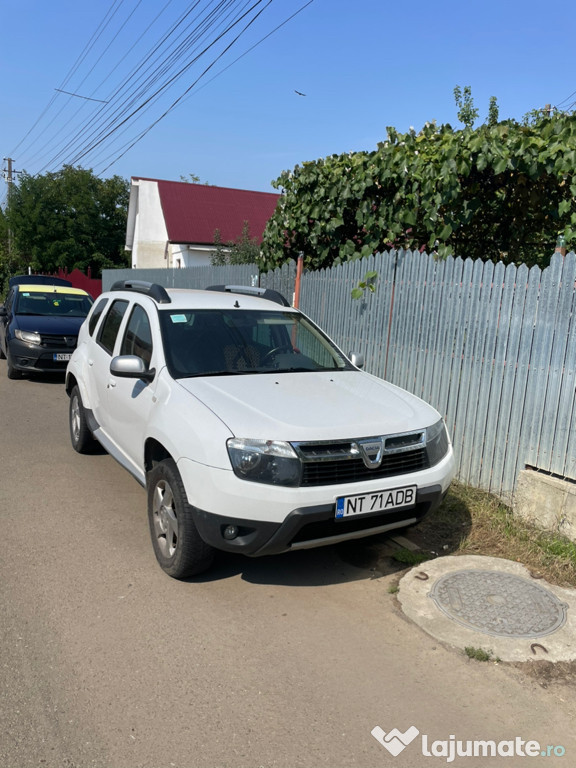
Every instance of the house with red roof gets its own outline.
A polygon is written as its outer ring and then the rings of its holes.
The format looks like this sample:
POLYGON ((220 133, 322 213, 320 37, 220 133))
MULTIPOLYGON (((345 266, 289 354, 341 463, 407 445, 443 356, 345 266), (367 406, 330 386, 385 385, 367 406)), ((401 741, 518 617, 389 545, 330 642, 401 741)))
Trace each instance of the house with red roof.
POLYGON ((219 230, 221 243, 235 241, 242 233, 244 223, 248 221, 250 237, 260 242, 267 222, 273 214, 279 198, 278 194, 164 180, 132 177, 131 184, 125 249, 132 252, 132 268, 173 268, 211 264, 211 254, 215 248, 215 231, 219 230))

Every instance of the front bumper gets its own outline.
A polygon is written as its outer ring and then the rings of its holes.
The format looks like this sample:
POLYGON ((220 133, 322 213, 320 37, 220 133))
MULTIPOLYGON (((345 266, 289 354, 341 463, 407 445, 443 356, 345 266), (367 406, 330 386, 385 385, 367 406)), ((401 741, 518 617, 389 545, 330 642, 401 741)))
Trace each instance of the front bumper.
POLYGON ((74 348, 69 346, 51 346, 47 348, 40 345, 34 345, 23 342, 18 339, 12 338, 7 344, 11 363, 15 369, 23 372, 38 373, 64 372, 74 348), (63 356, 66 358, 58 360, 58 356, 63 356))
POLYGON ((334 544, 341 541, 373 535, 416 523, 428 513, 438 507, 447 491, 439 485, 418 489, 415 507, 370 515, 365 515, 339 520, 335 520, 335 504, 329 504, 293 509, 282 523, 241 519, 212 513, 193 507, 194 521, 203 540, 217 549, 253 556, 277 554, 287 551, 334 544), (231 526, 237 527, 237 535, 232 539, 225 538, 224 532, 231 526))

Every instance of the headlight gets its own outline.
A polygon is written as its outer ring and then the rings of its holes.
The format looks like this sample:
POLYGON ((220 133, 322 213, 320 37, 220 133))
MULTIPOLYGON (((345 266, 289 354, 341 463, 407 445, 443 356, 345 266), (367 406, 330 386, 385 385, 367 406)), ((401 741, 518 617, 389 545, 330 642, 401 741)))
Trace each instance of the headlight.
POLYGON ((33 332, 29 332, 16 329, 15 332, 15 337, 27 343, 35 344, 39 345, 41 342, 41 337, 39 333, 33 332))
POLYGON ((443 420, 441 419, 426 430, 426 448, 430 466, 433 466, 441 461, 448 452, 449 444, 448 434, 443 420))
POLYGON ((300 485, 301 471, 301 464, 292 446, 287 442, 250 439, 231 438, 227 442, 228 451, 234 473, 241 479, 262 483, 292 487, 300 485))

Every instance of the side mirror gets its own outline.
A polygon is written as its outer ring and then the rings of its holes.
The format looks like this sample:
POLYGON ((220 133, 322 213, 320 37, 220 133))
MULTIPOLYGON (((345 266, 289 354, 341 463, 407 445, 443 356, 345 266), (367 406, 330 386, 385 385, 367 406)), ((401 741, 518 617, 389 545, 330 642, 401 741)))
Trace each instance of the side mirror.
POLYGON ((139 379, 147 381, 153 381, 156 372, 155 369, 148 369, 143 359, 134 355, 123 355, 114 357, 110 364, 110 373, 115 376, 122 378, 139 379))
POLYGON ((4 305, 1 305, 0 308, 0 317, 6 317, 8 313, 4 305))
POLYGON ((364 356, 361 354, 354 353, 350 353, 349 357, 353 365, 361 369, 364 367, 364 356))

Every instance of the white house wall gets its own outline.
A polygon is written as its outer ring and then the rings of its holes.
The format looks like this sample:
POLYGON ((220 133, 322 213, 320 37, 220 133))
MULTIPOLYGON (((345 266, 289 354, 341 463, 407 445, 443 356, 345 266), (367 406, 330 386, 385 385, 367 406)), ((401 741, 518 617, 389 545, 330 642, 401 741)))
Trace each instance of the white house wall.
POLYGON ((137 185, 137 198, 132 255, 132 267, 137 268, 144 268, 167 267, 167 244, 168 236, 161 205, 157 182, 153 181, 139 180, 132 183, 137 185))
POLYGON ((174 268, 196 266, 210 266, 213 246, 192 244, 170 244, 161 203, 157 181, 138 179, 132 181, 128 219, 126 246, 132 253, 132 268, 174 268))
POLYGON ((211 266, 211 255, 215 248, 211 246, 174 244, 171 246, 172 262, 169 266, 176 268, 180 267, 201 266, 211 266))

